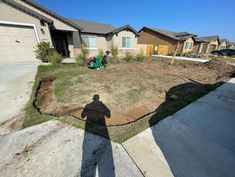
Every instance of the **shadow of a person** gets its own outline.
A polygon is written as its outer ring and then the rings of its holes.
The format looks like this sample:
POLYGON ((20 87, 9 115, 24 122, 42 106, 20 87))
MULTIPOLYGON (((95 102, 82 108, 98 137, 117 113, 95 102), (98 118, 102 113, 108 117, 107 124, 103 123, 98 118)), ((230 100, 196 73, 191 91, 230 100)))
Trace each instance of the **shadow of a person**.
POLYGON ((86 117, 85 131, 83 143, 83 150, 81 170, 81 177, 92 177, 96 176, 96 170, 98 167, 98 176, 103 177, 115 177, 113 157, 111 143, 109 139, 109 136, 105 120, 105 118, 110 118, 111 116, 110 110, 99 100, 99 95, 93 95, 93 100, 91 103, 87 104, 81 114, 81 117, 84 118, 86 117), (89 132, 96 128, 96 124, 102 125, 102 129, 100 129, 102 135, 108 139, 101 139, 96 137, 89 132))
POLYGON ((203 84, 192 80, 192 82, 181 84, 173 87, 169 89, 165 96, 165 101, 155 110, 155 114, 150 118, 149 123, 153 137, 156 143, 159 147, 164 156, 173 176, 211 176, 207 174, 198 175, 199 169, 199 165, 196 169, 195 166, 202 163, 195 158, 196 151, 195 153, 192 149, 194 147, 189 144, 190 140, 195 138, 191 137, 189 133, 185 142, 185 132, 190 132, 185 130, 183 126, 179 126, 183 123, 177 123, 181 121, 173 121, 158 125, 155 123, 157 123, 164 118, 174 113, 185 106, 199 98, 203 95, 214 89, 214 88, 223 84, 223 82, 219 82, 212 84, 203 84), (194 173, 192 170, 193 169, 197 170, 194 173), (184 170, 189 168, 190 170, 184 170), (181 165, 184 164, 184 166, 181 165))

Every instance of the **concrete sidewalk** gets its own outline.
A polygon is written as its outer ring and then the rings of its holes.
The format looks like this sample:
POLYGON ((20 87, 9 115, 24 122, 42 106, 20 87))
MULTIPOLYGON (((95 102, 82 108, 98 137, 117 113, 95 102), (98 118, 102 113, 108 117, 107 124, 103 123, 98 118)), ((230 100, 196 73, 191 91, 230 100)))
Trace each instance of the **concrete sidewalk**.
POLYGON ((161 176, 198 177, 230 177, 234 176, 235 172, 235 108, 235 77, 227 83, 181 110, 125 142, 122 144, 125 148, 142 172, 151 177, 161 176))
MULTIPOLYGON (((186 57, 176 56, 175 59, 180 60, 193 61, 198 62, 202 62, 203 63, 208 61, 210 60, 198 58, 194 58, 186 57)), ((172 56, 158 55, 153 55, 151 56, 156 57, 165 58, 172 59, 172 56)))

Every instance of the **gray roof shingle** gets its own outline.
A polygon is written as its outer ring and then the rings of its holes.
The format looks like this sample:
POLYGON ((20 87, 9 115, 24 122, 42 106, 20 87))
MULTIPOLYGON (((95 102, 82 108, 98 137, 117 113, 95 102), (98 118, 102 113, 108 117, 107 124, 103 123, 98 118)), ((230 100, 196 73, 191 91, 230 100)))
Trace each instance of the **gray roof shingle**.
POLYGON ((139 33, 133 28, 129 25, 125 25, 123 26, 118 28, 113 30, 113 31, 110 32, 113 34, 115 34, 125 29, 128 29, 134 33, 138 36, 139 36, 139 33))
POLYGON ((87 33, 100 34, 104 35, 111 34, 115 34, 125 29, 128 29, 134 33, 138 36, 139 35, 137 31, 129 25, 127 25, 117 28, 112 25, 108 24, 99 23, 87 21, 76 19, 69 19, 69 20, 78 25, 82 27, 81 33, 82 32, 87 33))
POLYGON ((159 33, 166 36, 170 38, 178 41, 179 40, 185 40, 189 38, 190 37, 196 36, 196 35, 186 32, 176 32, 165 30, 154 28, 149 27, 145 27, 143 28, 150 29, 152 31, 159 33))
POLYGON ((194 40, 197 42, 203 42, 207 43, 209 42, 205 40, 200 37, 196 36, 195 35, 194 40))
POLYGON ((216 36, 210 36, 200 37, 203 39, 208 42, 212 42, 210 41, 219 39, 219 36, 215 35, 216 36))
POLYGON ((107 34, 111 32, 117 28, 112 25, 108 24, 106 24, 98 23, 86 21, 75 19, 69 19, 69 20, 78 25, 82 27, 82 32, 90 33, 101 34, 107 34))

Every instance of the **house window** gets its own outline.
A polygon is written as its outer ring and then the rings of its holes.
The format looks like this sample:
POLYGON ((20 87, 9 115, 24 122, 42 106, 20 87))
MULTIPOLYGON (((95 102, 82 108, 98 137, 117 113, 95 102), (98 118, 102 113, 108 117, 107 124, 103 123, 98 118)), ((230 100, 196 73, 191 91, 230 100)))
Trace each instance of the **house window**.
POLYGON ((82 40, 84 44, 87 48, 97 48, 96 41, 96 36, 82 36, 82 40))
POLYGON ((185 47, 186 50, 191 50, 193 46, 193 43, 191 42, 186 42, 185 47))
POLYGON ((130 48, 130 37, 122 37, 122 48, 130 48))

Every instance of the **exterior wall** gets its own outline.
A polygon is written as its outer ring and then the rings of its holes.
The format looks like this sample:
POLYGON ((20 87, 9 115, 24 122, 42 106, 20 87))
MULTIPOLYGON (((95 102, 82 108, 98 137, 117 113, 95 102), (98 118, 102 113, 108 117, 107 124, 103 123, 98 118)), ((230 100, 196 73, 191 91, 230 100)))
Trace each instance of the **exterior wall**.
MULTIPOLYGON (((158 46, 159 45, 168 45, 169 47, 169 53, 173 53, 176 49, 177 45, 177 41, 171 39, 160 34, 158 34, 146 29, 145 29, 140 32, 140 37, 138 39, 138 44, 153 44, 158 46)), ((182 45, 180 45, 178 52, 179 51, 181 51, 182 45)))
POLYGON ((183 47, 182 52, 183 53, 191 52, 193 50, 194 44, 194 40, 192 38, 188 38, 190 39, 187 39, 184 43, 183 47), (192 49, 186 49, 186 42, 191 42, 193 44, 192 49))
MULTIPOLYGON (((179 45, 177 52, 177 56, 178 55, 182 54, 182 52, 184 48, 184 42, 181 42, 179 45)), ((174 50, 171 51, 174 53, 174 50)))
POLYGON ((229 46, 229 49, 235 49, 235 45, 233 44, 229 46))
POLYGON ((67 37, 68 48, 70 55, 71 58, 74 58, 75 56, 74 50, 73 39, 72 33, 67 33, 66 37, 67 37))
MULTIPOLYGON (((72 31, 77 32, 78 32, 78 30, 74 28, 69 25, 66 24, 55 17, 52 16, 47 13, 32 6, 26 3, 21 0, 14 0, 17 2, 33 10, 34 11, 39 13, 44 16, 49 18, 49 19, 53 20, 54 27, 58 30, 72 31)), ((71 35, 67 35, 68 47, 68 48, 70 52, 70 57, 75 57, 75 52, 74 41, 72 37, 71 39, 71 35)), ((48 26, 47 29, 45 35, 47 35, 46 39, 44 36, 41 41, 47 41, 53 43, 51 42, 51 37, 48 26), (50 39, 50 40, 45 40, 48 39, 50 39)), ((10 15, 13 19, 13 20, 10 21, 14 21, 14 18, 15 19, 21 18, 16 15, 10 15)), ((26 19, 22 18, 22 21, 25 22, 25 20, 26 19)), ((42 31, 37 32, 40 34, 41 32, 42 31)), ((38 19, 39 24, 40 26, 40 23, 38 19)), ((37 28, 40 29, 41 29, 41 27, 37 28)), ((43 29, 44 31, 46 30, 44 29, 43 29)), ((18 11, 20 10, 15 10, 18 11)), ((34 22, 33 24, 35 24, 34 22)))
POLYGON ((99 50, 103 50, 104 52, 108 50, 110 51, 112 46, 117 47, 119 50, 119 55, 122 56, 124 55, 126 51, 129 51, 133 53, 137 53, 138 50, 137 45, 137 38, 133 32, 129 31, 122 31, 117 34, 118 35, 111 36, 103 35, 91 34, 85 33, 81 33, 82 36, 95 36, 96 38, 96 48, 87 48, 89 51, 89 56, 94 56, 98 54, 99 52, 99 50), (130 48, 122 48, 122 37, 130 37, 130 43, 131 41, 130 48))
POLYGON ((214 40, 210 42, 209 45, 210 45, 209 49, 209 53, 213 51, 213 50, 217 50, 219 46, 219 41, 218 40, 214 40))
POLYGON ((53 20, 55 28, 57 29, 64 30, 72 31, 76 31, 78 30, 74 28, 69 25, 68 25, 52 16, 43 11, 40 10, 20 0, 14 0, 17 2, 33 10, 34 11, 39 13, 46 17, 47 17, 52 20, 53 20))
POLYGON ((41 25, 40 20, 27 14, 12 7, 4 3, 0 3, 0 21, 6 21, 18 23, 25 23, 35 25, 39 39, 40 42, 45 41, 45 42, 49 42, 52 44, 50 33, 49 29, 47 25, 43 26, 41 25), (40 30, 43 29, 44 33, 40 30))
POLYGON ((121 30, 118 34, 113 36, 112 39, 111 45, 113 45, 113 46, 118 48, 119 50, 120 56, 126 55, 125 54, 125 52, 128 51, 132 53, 137 53, 137 38, 138 38, 132 31, 123 30, 122 32, 121 30), (130 48, 123 48, 122 45, 122 37, 130 37, 130 48))
POLYGON ((200 53, 201 45, 203 43, 198 42, 196 43, 194 43, 193 48, 193 52, 198 53, 200 53))
POLYGON ((225 41, 223 43, 222 42, 218 48, 218 50, 226 49, 227 47, 227 45, 225 41))
POLYGON ((206 54, 207 48, 208 48, 208 44, 206 43, 202 43, 201 49, 200 52, 202 54, 206 54))
POLYGON ((98 35, 85 33, 81 33, 82 36, 95 36, 96 38, 96 46, 98 47, 94 48, 87 48, 89 52, 89 56, 91 57, 97 55, 98 55, 99 51, 99 50, 103 50, 105 52, 107 50, 111 50, 108 47, 108 42, 106 36, 102 35, 98 35))
POLYGON ((137 49, 138 51, 142 51, 144 55, 147 55, 147 44, 137 44, 137 49))

